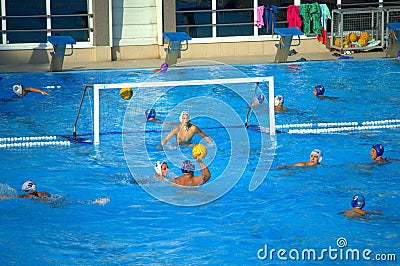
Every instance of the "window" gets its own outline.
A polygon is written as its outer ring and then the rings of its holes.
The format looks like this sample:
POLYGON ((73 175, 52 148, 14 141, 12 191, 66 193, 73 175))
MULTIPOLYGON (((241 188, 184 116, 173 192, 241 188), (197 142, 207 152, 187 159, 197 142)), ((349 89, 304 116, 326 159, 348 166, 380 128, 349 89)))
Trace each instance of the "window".
POLYGON ((7 16, 6 17, 7 43, 40 43, 47 42, 46 29, 46 1, 42 0, 32 1, 17 0, 13 1, 6 1, 5 11, 7 16))
POLYGON ((24 44, 30 44, 47 43, 47 36, 65 35, 69 35, 78 42, 90 42, 90 38, 92 29, 90 28, 92 16, 89 13, 89 5, 92 1, 82 0, 9 0, 5 1, 1 1, 2 29, 1 45, 24 44))
POLYGON ((71 0, 67 1, 63 0, 51 0, 50 11, 52 16, 51 20, 52 30, 52 35, 70 35, 75 41, 82 42, 89 41, 88 20, 88 10, 87 1, 77 0, 71 0))

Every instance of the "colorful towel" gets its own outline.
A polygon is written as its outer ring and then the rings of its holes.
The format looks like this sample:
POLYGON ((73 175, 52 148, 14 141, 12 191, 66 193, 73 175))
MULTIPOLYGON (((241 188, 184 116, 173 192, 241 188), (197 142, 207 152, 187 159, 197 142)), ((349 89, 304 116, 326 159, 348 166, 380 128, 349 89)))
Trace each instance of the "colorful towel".
POLYGON ((302 18, 303 24, 303 31, 306 36, 310 34, 311 32, 311 21, 310 8, 310 4, 301 4, 299 10, 299 12, 302 18))
POLYGON ((288 26, 289 28, 294 27, 299 28, 297 29, 301 30, 302 24, 299 11, 299 6, 291 5, 289 5, 287 11, 287 19, 289 23, 288 26))
POLYGON ((276 14, 278 14, 278 7, 274 5, 265 5, 265 11, 267 15, 266 18, 267 25, 267 29, 277 28, 276 27, 276 14))
POLYGON ((321 17, 321 13, 319 5, 316 1, 315 3, 311 4, 310 11, 310 12, 312 19, 313 28, 313 32, 317 34, 321 34, 322 32, 321 17))
POLYGON ((258 28, 262 28, 264 25, 264 20, 263 16, 264 12, 264 6, 258 6, 257 9, 257 19, 256 24, 258 28))
POLYGON ((317 36, 317 39, 325 45, 327 44, 327 23, 328 19, 331 19, 331 14, 329 9, 327 5, 325 4, 320 4, 321 17, 322 33, 322 34, 317 36))
POLYGON ((321 14, 319 6, 320 5, 316 2, 312 4, 301 4, 300 7, 300 14, 303 19, 303 31, 305 35, 309 35, 311 32, 311 24, 312 26, 312 32, 317 33, 315 34, 320 34, 322 33, 321 18, 321 14))

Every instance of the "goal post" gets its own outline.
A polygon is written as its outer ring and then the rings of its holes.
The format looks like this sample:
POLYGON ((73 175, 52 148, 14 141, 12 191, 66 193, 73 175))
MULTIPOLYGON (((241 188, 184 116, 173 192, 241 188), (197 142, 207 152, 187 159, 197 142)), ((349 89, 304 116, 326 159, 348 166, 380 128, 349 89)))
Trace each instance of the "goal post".
POLYGON ((269 131, 270 135, 275 135, 275 123, 274 100, 274 80, 272 76, 268 77, 258 77, 218 79, 196 80, 159 81, 155 82, 151 81, 123 83, 103 84, 93 84, 93 135, 93 144, 98 145, 100 142, 100 91, 110 89, 133 88, 166 87, 191 86, 202 85, 222 85, 227 84, 250 83, 261 83, 268 82, 269 126, 269 131))

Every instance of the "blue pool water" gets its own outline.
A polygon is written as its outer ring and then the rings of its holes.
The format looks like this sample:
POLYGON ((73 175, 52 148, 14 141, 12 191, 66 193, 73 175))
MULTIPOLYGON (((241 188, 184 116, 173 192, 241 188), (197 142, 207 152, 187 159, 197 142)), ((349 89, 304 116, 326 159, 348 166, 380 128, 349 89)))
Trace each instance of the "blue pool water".
MULTIPOLYGON (((80 144, 0 148, 0 193, 10 195, 22 194, 20 187, 25 180, 31 179, 36 182, 39 191, 48 191, 54 196, 48 201, 17 199, 1 200, 0 261, 2 265, 220 265, 258 265, 292 263, 305 265, 325 263, 338 265, 348 261, 344 255, 348 249, 371 250, 370 261, 360 257, 359 265, 377 264, 376 255, 396 254, 399 260, 400 162, 372 164, 369 155, 370 147, 379 142, 385 147, 384 157, 400 159, 400 128, 367 128, 330 134, 289 134, 286 128, 272 140, 266 134, 244 129, 240 123, 245 119, 247 101, 251 101, 251 96, 242 98, 236 93, 247 89, 239 86, 214 86, 177 87, 165 92, 158 88, 137 91, 131 101, 122 101, 116 90, 101 92, 101 145, 80 144), (191 153, 191 148, 168 145, 164 153, 155 147, 177 120, 180 111, 190 109, 194 122, 214 140, 205 159, 213 176, 205 186, 200 188, 181 188, 152 179, 150 165, 157 159, 167 159, 174 173, 179 175, 179 162, 191 153), (383 214, 366 220, 350 220, 337 213, 350 208, 351 197, 360 192, 366 197, 366 210, 380 210, 383 214), (273 159, 271 169, 265 168, 266 178, 256 190, 248 190, 260 157, 264 156, 264 147, 269 158, 273 159), (309 168, 295 168, 286 165, 307 160, 313 148, 320 148, 325 153, 321 165, 309 168), (140 114, 151 101, 161 117, 172 124, 144 124, 140 114), (314 249, 317 253, 317 260, 300 259, 303 249, 314 249), (106 196, 112 200, 104 205, 93 204, 91 200, 106 196), (278 258, 278 249, 285 249, 288 262, 278 258), (177 206, 180 200, 185 205, 195 202, 206 202, 195 206, 177 206), (231 186, 231 190, 218 197, 219 189, 231 186), (295 250, 300 251, 300 258, 295 262, 289 255, 295 256, 295 250), (347 246, 338 246, 338 240, 347 241, 347 246), (325 249, 337 249, 331 254, 321 252, 325 249), (193 101, 193 97, 202 97, 206 102, 193 101)), ((281 125, 378 121, 400 119, 399 104, 400 65, 391 59, 351 60, 272 65, 259 65, 182 67, 155 74, 147 69, 45 73, 20 73, 2 74, 0 100, 1 125, 0 139, 21 137, 56 136, 55 141, 67 141, 72 134, 74 121, 85 84, 221 78, 274 76, 276 94, 283 94, 288 112, 276 114, 276 124, 281 125), (31 93, 22 99, 12 98, 11 87, 17 83, 48 90, 49 96, 31 93), (312 93, 313 87, 319 84, 325 85, 327 96, 338 97, 336 101, 317 99, 312 93)), ((77 127, 78 136, 92 139, 92 93, 90 89, 86 95, 77 127)), ((253 114, 249 122, 257 123, 253 114)), ((392 260, 384 265, 396 265, 392 260)), ((266 90, 265 84, 260 84, 261 89, 266 90)), ((196 136, 194 142, 202 142, 196 136)), ((22 142, 37 142, 29 139, 22 142)))

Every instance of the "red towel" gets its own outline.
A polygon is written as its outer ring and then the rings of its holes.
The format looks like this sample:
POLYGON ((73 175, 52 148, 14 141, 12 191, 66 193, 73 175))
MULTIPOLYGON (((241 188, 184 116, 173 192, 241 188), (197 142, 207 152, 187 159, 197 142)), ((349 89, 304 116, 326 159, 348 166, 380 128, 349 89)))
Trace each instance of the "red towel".
POLYGON ((288 27, 291 28, 291 27, 295 27, 301 30, 302 24, 301 18, 299 12, 299 6, 291 5, 289 5, 287 11, 287 19, 289 23, 288 27))

